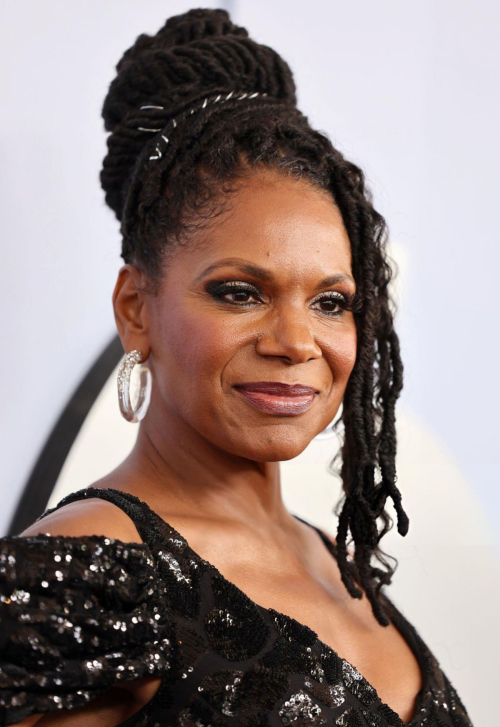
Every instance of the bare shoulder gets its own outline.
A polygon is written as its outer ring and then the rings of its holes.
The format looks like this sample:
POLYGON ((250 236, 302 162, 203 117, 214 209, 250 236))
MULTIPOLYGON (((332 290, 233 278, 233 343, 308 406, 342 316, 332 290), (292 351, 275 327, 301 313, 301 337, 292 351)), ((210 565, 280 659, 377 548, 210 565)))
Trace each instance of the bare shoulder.
POLYGON ((125 512, 111 502, 96 497, 73 501, 63 506, 36 522, 20 533, 21 538, 44 533, 52 535, 73 536, 87 536, 94 535, 105 536, 127 542, 143 543, 143 542, 133 522, 125 512))

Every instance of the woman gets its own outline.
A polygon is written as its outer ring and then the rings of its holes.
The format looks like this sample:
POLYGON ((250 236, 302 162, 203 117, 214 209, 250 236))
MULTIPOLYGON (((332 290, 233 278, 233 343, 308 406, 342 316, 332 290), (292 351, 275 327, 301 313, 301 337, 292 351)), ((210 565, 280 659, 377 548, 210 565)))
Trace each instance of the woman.
POLYGON ((396 483, 395 405, 402 386, 402 366, 388 291, 391 273, 385 250, 386 224, 373 207, 360 169, 343 158, 326 136, 312 129, 296 106, 295 87, 289 67, 272 49, 258 44, 222 10, 199 9, 169 19, 155 37, 141 35, 119 63, 102 111, 109 137, 101 178, 107 202, 121 222, 124 261, 113 294, 114 315, 126 355, 118 378, 121 414, 141 424, 135 448, 119 467, 89 487, 67 496, 19 535, 0 540, 2 592, 0 631, 3 645, 0 678, 2 724, 133 726, 284 725, 409 726, 471 724, 460 698, 422 639, 382 590, 394 573, 378 544, 392 523, 384 508, 388 496, 396 506, 398 531, 405 536, 409 524, 396 483), (336 540, 286 510, 281 496, 279 462, 295 457, 336 417, 342 403, 343 438, 341 473, 344 495, 336 540), (133 408, 128 391, 132 366, 145 361, 140 400, 133 408), (371 565, 374 556, 385 569, 371 565))

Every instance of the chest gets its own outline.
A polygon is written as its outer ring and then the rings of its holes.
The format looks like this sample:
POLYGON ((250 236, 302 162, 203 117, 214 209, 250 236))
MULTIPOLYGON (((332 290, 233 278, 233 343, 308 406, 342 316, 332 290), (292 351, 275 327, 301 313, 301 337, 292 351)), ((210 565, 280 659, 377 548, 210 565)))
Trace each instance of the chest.
POLYGON ((192 693, 201 692, 203 698, 226 714, 238 714, 240 710, 270 708, 282 699, 282 709, 288 708, 292 715, 298 706, 316 705, 320 711, 335 707, 356 710, 382 701, 407 722, 413 715, 416 695, 422 685, 420 669, 416 656, 399 630, 392 624, 385 628, 376 621, 366 598, 355 600, 333 580, 323 582, 323 576, 297 573, 292 579, 288 572, 282 577, 264 568, 224 566, 227 576, 190 550, 177 554, 160 552, 159 557, 169 609, 174 616, 176 637, 180 655, 182 688, 176 695, 189 697, 186 703, 197 702, 192 693))
MULTIPOLYGON (((293 578, 259 567, 252 573, 248 568, 244 577, 245 592, 251 600, 268 609, 275 609, 314 631, 319 640, 356 668, 377 692, 382 702, 386 703, 406 722, 413 717, 416 697, 423 684, 423 675, 414 647, 393 622, 384 628, 374 617, 371 606, 365 594, 362 599, 352 599, 336 574, 327 568, 326 573, 312 575, 298 570, 293 578)), ((232 583, 239 580, 238 570, 229 568, 232 583)))

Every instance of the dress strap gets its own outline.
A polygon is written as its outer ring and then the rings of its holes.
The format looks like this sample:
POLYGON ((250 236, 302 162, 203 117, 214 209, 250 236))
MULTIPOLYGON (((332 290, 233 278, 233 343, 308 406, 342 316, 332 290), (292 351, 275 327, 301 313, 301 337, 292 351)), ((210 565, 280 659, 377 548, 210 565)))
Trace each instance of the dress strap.
POLYGON ((320 528, 316 526, 299 516, 294 513, 293 517, 307 525, 318 533, 328 550, 337 561, 337 547, 326 535, 320 528))
POLYGON ((104 488, 89 486, 77 491, 70 493, 64 497, 53 507, 45 510, 35 521, 36 522, 67 504, 81 499, 98 498, 111 502, 122 510, 133 522, 137 529, 142 540, 149 545, 151 545, 152 529, 148 510, 140 499, 128 493, 112 488, 104 488))

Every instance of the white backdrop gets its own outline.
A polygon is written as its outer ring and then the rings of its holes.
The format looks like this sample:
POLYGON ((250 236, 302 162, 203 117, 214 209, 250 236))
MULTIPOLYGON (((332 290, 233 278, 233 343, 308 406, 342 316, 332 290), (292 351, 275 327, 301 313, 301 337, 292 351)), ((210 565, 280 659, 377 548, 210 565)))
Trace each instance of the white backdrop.
MULTIPOLYGON (((253 37, 276 48, 291 64, 298 88, 299 105, 316 127, 327 132, 341 150, 365 169, 378 207, 388 220, 393 248, 406 267, 398 324, 406 373, 401 408, 420 423, 428 466, 413 472, 427 479, 421 485, 437 528, 450 522, 449 509, 465 490, 473 517, 457 524, 462 564, 499 549, 500 485, 498 360, 500 353, 497 296, 500 216, 497 175, 500 148, 499 51, 500 5, 492 0, 357 0, 335 4, 322 0, 240 0, 229 5, 234 20, 248 28, 253 37), (455 474, 444 489, 441 468, 433 464, 436 447, 455 474)), ((178 0, 100 0, 20 0, 0 6, 1 99, 0 132, 1 153, 0 196, 2 228, 2 284, 0 294, 3 353, 2 400, 2 465, 0 527, 5 532, 25 482, 51 428, 84 373, 115 331, 110 298, 120 263, 118 224, 105 204, 97 175, 106 149, 100 109, 118 59, 140 32, 155 32, 169 16, 197 6, 178 0)), ((456 684, 480 727, 497 724, 479 704, 482 696, 466 677, 467 659, 458 656, 456 684)), ((480 617, 480 598, 494 598, 499 581, 492 571, 489 581, 465 599, 474 619, 480 617)), ((475 669, 491 652, 491 644, 478 637, 475 669)), ((453 651, 453 635, 441 644, 430 641, 438 656, 453 651)), ((498 666, 491 664, 488 679, 497 684, 498 666)), ((463 625, 455 621, 458 653, 463 625)), ((433 606, 426 593, 420 608, 433 606)))

